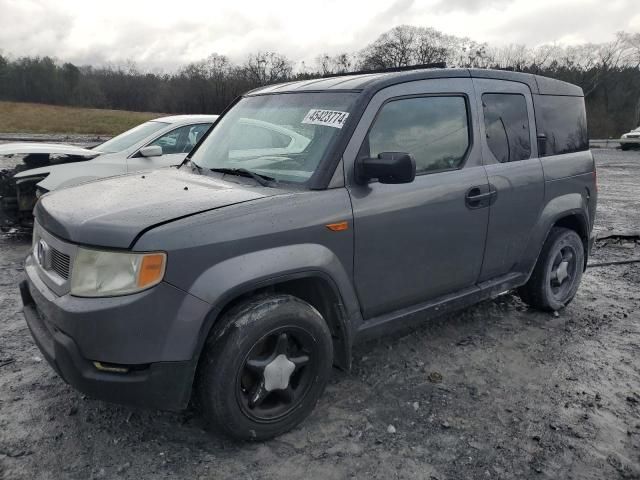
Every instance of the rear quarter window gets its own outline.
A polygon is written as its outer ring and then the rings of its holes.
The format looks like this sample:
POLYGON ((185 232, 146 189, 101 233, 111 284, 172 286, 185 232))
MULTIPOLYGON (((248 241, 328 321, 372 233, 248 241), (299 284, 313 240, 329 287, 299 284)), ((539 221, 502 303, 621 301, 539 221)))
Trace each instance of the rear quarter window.
POLYGON ((530 131, 527 107, 524 95, 518 94, 494 93, 482 94, 482 102, 486 133, 486 142, 494 157, 501 163, 525 160, 531 158, 530 131))
POLYGON ((538 135, 545 135, 544 150, 539 156, 557 155, 589 150, 586 113, 583 97, 544 95, 534 95, 534 104, 538 135))

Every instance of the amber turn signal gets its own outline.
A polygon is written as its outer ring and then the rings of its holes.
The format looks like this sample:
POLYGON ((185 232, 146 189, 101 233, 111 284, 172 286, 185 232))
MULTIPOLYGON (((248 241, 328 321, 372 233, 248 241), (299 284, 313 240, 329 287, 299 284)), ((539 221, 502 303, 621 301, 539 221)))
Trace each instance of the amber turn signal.
POLYGON ((166 254, 162 253, 145 254, 142 260, 138 274, 137 285, 140 288, 144 288, 160 282, 164 275, 166 259, 166 254))
POLYGON ((339 222, 325 225, 327 228, 332 231, 344 231, 348 229, 348 222, 346 221, 342 221, 344 222, 339 222))

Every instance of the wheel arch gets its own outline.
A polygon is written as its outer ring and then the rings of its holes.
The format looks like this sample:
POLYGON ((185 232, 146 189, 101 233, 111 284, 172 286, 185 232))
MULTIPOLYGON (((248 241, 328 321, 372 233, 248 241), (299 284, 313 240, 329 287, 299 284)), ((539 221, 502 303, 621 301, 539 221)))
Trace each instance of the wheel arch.
POLYGON ((552 228, 557 227, 563 227, 575 231, 580 237, 583 243, 585 250, 585 262, 586 260, 586 253, 588 248, 589 232, 588 224, 584 214, 574 212, 561 217, 556 220, 547 233, 547 238, 552 228))
POLYGON ((589 228, 587 219, 585 213, 580 210, 572 210, 559 214, 549 221, 544 231, 544 236, 537 246, 535 261, 532 263, 528 273, 531 274, 543 249, 545 243, 553 228, 560 227, 569 229, 575 231, 582 241, 584 249, 584 261, 583 270, 586 269, 588 259, 589 237, 589 228))
POLYGON ((546 241, 553 227, 564 227, 574 231, 581 237, 585 250, 584 269, 588 258, 589 236, 591 228, 587 206, 583 197, 580 193, 575 192, 556 197, 549 201, 541 213, 537 223, 533 230, 526 251, 530 253, 524 257, 518 271, 526 272, 527 278, 531 275, 546 241))
POLYGON ((320 271, 304 271, 291 274, 281 275, 252 284, 245 285, 231 292, 212 309, 202 332, 196 355, 199 359, 208 339, 216 339, 222 336, 231 323, 224 321, 225 314, 239 304, 251 298, 264 295, 288 294, 297 297, 313 306, 323 317, 331 333, 334 350, 334 364, 344 370, 350 369, 351 362, 352 335, 347 312, 340 291, 331 277, 320 271))
POLYGON ((351 263, 341 262, 341 257, 326 246, 312 243, 281 246, 247 253, 232 257, 205 270, 186 291, 212 305, 210 311, 200 326, 197 342, 194 349, 193 358, 198 360, 208 337, 222 334, 227 325, 221 325, 219 321, 230 308, 251 296, 267 293, 288 293, 298 297, 314 306, 325 318, 335 340, 334 361, 343 368, 349 369, 353 333, 358 325, 360 307, 351 280, 351 263))

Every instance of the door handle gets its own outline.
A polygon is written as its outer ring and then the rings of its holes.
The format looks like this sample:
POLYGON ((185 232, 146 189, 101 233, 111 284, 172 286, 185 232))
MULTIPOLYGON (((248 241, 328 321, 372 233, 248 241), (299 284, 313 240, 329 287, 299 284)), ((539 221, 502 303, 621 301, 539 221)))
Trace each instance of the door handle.
POLYGON ((465 197, 465 201, 468 208, 472 208, 473 209, 486 207, 493 203, 494 200, 497 195, 497 191, 495 190, 493 186, 488 187, 484 186, 480 186, 478 187, 472 187, 467 193, 465 197), (490 190, 486 191, 487 187, 490 190))

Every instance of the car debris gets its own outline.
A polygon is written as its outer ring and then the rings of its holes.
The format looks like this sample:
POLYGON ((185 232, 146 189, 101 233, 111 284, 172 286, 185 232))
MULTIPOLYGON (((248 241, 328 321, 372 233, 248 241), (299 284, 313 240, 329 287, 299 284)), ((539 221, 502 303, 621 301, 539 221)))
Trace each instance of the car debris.
POLYGON ((22 157, 22 163, 11 169, 0 169, 0 227, 4 231, 8 231, 13 226, 17 225, 22 226, 22 212, 31 212, 38 197, 35 185, 46 176, 38 176, 30 177, 28 181, 16 179, 16 175, 25 171, 50 165, 56 165, 89 160, 98 156, 100 152, 71 145, 66 145, 43 143, 14 143, 0 145, 0 156, 11 157, 18 156, 22 157))

